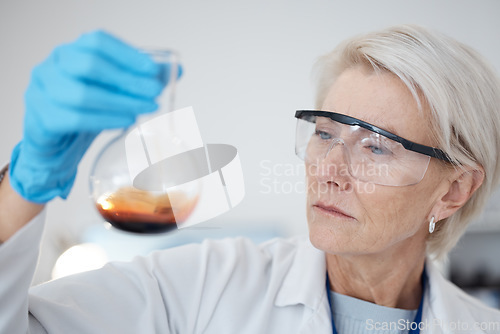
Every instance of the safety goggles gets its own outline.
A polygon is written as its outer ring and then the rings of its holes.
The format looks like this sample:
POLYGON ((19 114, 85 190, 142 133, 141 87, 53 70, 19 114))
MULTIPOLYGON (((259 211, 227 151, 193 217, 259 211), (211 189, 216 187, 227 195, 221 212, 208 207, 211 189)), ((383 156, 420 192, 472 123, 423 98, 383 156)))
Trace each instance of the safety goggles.
POLYGON ((426 172, 431 157, 450 162, 449 158, 442 150, 412 142, 371 124, 355 118, 334 112, 311 110, 298 110, 295 115, 297 119, 296 140, 295 146, 296 154, 308 164, 314 166, 324 166, 330 153, 337 145, 343 147, 343 162, 332 161, 328 168, 341 168, 337 173, 347 172, 354 178, 360 181, 389 186, 404 186, 416 184, 422 180, 426 172))

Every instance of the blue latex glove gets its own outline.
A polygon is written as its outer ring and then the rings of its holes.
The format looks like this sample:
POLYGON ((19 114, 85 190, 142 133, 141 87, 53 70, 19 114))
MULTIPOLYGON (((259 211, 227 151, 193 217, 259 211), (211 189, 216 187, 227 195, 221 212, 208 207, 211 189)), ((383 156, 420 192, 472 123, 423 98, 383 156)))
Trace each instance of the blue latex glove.
POLYGON ((25 95, 25 114, 23 140, 13 149, 10 168, 10 179, 12 187, 25 199, 37 203, 45 203, 56 197, 67 198, 74 182, 80 160, 96 136, 104 129, 122 128, 132 125, 139 114, 151 112, 157 109, 156 98, 166 84, 158 79, 162 68, 146 55, 103 31, 96 31, 82 36, 75 42, 57 47, 48 58, 33 70, 30 84, 25 95))

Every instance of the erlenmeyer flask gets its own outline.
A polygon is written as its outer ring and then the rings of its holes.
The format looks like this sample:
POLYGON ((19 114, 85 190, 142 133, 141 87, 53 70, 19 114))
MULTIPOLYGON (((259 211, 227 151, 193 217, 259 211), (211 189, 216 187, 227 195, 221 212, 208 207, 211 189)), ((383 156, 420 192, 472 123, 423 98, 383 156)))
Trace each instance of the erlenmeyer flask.
POLYGON ((90 183, 92 198, 98 211, 107 222, 119 229, 139 233, 156 233, 169 231, 176 228, 178 224, 187 219, 196 206, 201 186, 196 180, 202 172, 198 170, 201 165, 185 146, 183 138, 186 138, 186 116, 189 123, 190 112, 181 110, 173 112, 176 82, 178 75, 178 55, 171 51, 155 51, 146 51, 157 62, 163 65, 162 81, 168 83, 158 100, 159 110, 151 115, 141 116, 134 126, 124 130, 119 136, 111 140, 98 155, 91 172, 90 183))

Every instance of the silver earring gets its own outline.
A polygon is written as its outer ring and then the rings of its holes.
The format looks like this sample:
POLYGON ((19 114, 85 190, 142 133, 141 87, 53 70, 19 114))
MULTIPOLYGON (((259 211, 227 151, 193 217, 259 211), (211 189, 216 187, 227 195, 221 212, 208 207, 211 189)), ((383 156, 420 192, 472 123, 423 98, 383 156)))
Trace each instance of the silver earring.
POLYGON ((435 218, 436 217, 432 216, 429 224, 429 233, 433 234, 432 233, 434 232, 435 228, 435 218))

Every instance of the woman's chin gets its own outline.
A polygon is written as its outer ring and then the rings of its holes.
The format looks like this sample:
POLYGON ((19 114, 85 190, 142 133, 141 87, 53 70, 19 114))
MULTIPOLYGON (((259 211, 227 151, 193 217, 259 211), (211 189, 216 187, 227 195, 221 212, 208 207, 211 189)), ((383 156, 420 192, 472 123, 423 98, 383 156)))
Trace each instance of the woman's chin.
POLYGON ((335 233, 331 228, 327 228, 324 226, 317 226, 320 224, 309 224, 309 238, 311 243, 314 247, 327 253, 344 253, 348 247, 344 241, 346 239, 339 233, 335 233))

